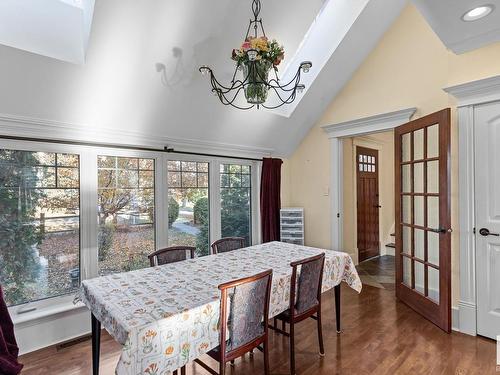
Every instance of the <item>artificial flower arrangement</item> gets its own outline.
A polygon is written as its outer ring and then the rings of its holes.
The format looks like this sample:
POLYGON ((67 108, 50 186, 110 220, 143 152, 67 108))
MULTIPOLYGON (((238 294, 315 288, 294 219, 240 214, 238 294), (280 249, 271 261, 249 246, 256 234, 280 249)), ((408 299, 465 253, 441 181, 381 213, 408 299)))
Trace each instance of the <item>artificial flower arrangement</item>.
POLYGON ((239 66, 246 65, 251 59, 247 51, 252 50, 256 51, 255 61, 263 61, 271 63, 275 70, 284 58, 284 47, 275 40, 270 40, 265 36, 257 37, 248 36, 239 49, 233 49, 232 54, 232 58, 239 66))

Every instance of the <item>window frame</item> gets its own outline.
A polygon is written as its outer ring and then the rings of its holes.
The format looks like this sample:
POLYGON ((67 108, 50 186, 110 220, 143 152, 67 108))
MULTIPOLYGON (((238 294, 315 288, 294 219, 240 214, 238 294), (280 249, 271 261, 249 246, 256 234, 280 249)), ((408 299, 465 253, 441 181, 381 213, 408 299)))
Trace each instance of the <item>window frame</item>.
MULTIPOLYGON (((155 167, 154 175, 155 181, 154 191, 155 195, 155 245, 157 250, 168 245, 168 207, 168 161, 174 160, 204 162, 209 162, 209 185, 208 190, 210 206, 209 210, 210 222, 209 232, 210 244, 221 237, 220 195, 220 164, 235 164, 251 166, 251 233, 252 243, 248 246, 257 244, 261 242, 260 226, 260 184, 261 162, 252 160, 183 154, 171 154, 155 150, 123 149, 117 147, 82 145, 60 142, 49 143, 41 141, 0 139, 0 148, 38 152, 67 153, 78 155, 80 163, 80 179, 79 183, 80 199, 80 220, 79 224, 80 238, 80 282, 98 276, 98 243, 97 239, 98 229, 97 217, 98 213, 97 203, 98 199, 98 156, 102 155, 122 157, 143 158, 153 159, 155 167)), ((9 312, 15 324, 31 321, 74 309, 83 308, 82 303, 73 305, 74 293, 50 298, 9 307, 9 312)))

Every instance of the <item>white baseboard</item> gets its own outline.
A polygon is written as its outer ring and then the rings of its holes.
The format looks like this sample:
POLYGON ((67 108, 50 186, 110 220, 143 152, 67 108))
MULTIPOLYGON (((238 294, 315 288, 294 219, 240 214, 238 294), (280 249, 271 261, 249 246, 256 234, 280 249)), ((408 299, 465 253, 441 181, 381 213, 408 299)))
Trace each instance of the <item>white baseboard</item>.
POLYGON ((459 307, 453 306, 452 307, 451 313, 452 323, 452 330, 455 331, 460 332, 460 320, 459 307))
POLYGON ((461 333, 468 334, 473 336, 477 336, 476 325, 476 304, 464 301, 459 301, 458 306, 459 311, 458 324, 459 330, 461 333))

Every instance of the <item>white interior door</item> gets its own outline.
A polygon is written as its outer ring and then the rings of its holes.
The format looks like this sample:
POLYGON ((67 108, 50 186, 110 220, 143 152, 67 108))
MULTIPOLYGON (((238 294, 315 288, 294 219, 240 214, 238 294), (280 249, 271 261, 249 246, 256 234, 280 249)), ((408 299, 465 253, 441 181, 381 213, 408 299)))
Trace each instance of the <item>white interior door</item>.
POLYGON ((495 339, 500 333, 500 101, 479 106, 475 108, 475 165, 476 241, 477 309, 477 334, 495 339))

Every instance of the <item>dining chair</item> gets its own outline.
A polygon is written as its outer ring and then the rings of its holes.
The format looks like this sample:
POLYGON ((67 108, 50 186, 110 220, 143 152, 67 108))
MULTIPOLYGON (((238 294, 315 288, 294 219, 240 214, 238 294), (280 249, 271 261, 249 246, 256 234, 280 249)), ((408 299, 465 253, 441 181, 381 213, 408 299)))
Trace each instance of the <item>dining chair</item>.
POLYGON ((218 240, 212 243, 211 247, 212 249, 212 253, 215 254, 236 250, 245 247, 245 239, 242 237, 227 237, 218 240))
POLYGON ((188 259, 187 255, 189 252, 189 258, 192 259, 194 258, 196 248, 188 246, 174 246, 160 249, 148 255, 151 267, 158 265, 162 265, 176 262, 181 261, 188 259))
POLYGON ((221 293, 219 326, 220 332, 220 339, 219 346, 207 353, 211 357, 219 362, 219 373, 198 359, 194 361, 213 375, 225 375, 225 369, 227 362, 234 363, 235 359, 256 348, 264 353, 264 373, 269 375, 268 319, 272 273, 272 269, 258 274, 222 284, 218 287, 221 293))
POLYGON ((274 326, 270 327, 277 332, 290 338, 290 374, 295 375, 295 324, 300 322, 308 318, 311 318, 317 321, 318 338, 320 351, 319 352, 320 356, 324 356, 324 349, 321 318, 321 296, 322 280, 325 257, 325 253, 291 263, 292 271, 290 294, 290 308, 274 318, 274 326), (282 328, 278 329, 278 320, 282 321, 282 328), (289 323, 289 333, 285 329, 285 323, 289 323), (300 266, 300 270, 297 283, 298 266, 300 266))

